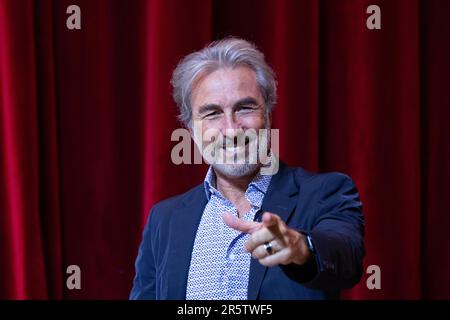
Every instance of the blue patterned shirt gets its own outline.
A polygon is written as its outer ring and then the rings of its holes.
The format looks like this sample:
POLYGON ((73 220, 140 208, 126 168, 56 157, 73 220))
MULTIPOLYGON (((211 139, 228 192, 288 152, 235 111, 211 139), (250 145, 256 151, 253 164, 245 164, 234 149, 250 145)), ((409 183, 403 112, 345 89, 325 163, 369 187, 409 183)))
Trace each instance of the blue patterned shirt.
MULTIPOLYGON (((235 230, 227 226, 223 221, 222 216, 225 211, 238 216, 237 208, 216 189, 216 176, 211 166, 206 176, 204 184, 208 202, 205 208, 197 231, 192 254, 187 284, 186 299, 191 300, 243 300, 247 298, 251 254, 245 251, 244 244, 248 239, 249 235, 235 230)), ((272 175, 262 175, 258 173, 249 185, 245 193, 245 197, 251 205, 251 209, 241 218, 247 221, 253 221, 256 214, 260 209, 271 179, 272 175)))

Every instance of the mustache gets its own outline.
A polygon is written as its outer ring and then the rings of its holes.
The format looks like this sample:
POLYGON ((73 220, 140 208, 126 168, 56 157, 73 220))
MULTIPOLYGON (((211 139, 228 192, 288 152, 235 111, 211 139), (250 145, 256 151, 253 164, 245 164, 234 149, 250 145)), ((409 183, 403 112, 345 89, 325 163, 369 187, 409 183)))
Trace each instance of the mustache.
POLYGON ((230 147, 234 148, 246 146, 258 139, 258 137, 256 136, 251 135, 247 135, 243 132, 235 135, 224 135, 220 134, 220 135, 213 137, 211 143, 213 143, 215 148, 221 148, 225 149, 230 147))

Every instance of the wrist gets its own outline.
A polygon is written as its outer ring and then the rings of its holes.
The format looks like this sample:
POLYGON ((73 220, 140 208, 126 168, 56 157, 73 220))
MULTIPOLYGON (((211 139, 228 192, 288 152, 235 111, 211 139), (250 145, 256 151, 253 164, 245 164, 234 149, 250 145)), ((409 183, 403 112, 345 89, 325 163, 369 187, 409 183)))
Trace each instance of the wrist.
POLYGON ((314 249, 311 238, 309 236, 302 233, 299 233, 300 237, 300 239, 299 246, 300 244, 299 252, 300 253, 295 256, 293 263, 300 265, 304 265, 305 264, 310 260, 314 253, 314 249))

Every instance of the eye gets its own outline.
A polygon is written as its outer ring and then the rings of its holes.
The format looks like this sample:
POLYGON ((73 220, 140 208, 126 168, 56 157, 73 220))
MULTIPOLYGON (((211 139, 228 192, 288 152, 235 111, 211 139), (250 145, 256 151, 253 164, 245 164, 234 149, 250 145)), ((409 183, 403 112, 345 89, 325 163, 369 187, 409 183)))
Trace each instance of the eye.
POLYGON ((237 112, 244 113, 251 112, 255 110, 256 108, 256 106, 254 105, 243 105, 238 108, 237 112))
POLYGON ((207 114, 202 118, 206 119, 212 119, 220 115, 220 112, 218 111, 214 111, 212 112, 211 112, 207 114))

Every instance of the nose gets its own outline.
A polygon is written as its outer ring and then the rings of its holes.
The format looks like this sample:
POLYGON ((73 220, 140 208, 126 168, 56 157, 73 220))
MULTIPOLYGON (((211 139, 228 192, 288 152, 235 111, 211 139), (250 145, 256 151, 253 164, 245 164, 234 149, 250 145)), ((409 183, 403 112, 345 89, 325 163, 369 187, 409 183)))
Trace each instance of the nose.
POLYGON ((222 133, 225 133, 225 130, 231 130, 229 129, 236 130, 241 128, 241 127, 239 119, 233 112, 226 112, 223 118, 222 126, 221 131, 222 129, 222 133))

